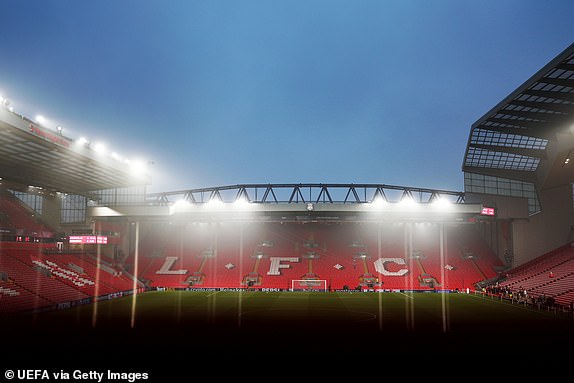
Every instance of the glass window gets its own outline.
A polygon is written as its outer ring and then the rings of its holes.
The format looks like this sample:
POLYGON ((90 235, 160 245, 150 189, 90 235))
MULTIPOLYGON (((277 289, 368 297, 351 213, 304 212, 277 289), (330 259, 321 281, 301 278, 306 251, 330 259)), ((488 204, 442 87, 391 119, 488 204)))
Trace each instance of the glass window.
POLYGON ((61 197, 61 223, 82 223, 86 221, 86 216, 87 200, 85 196, 76 195, 70 194, 63 194, 61 197))
POLYGON ((43 197, 40 195, 22 192, 14 191, 13 193, 15 197, 16 197, 36 213, 40 215, 42 214, 43 204, 43 197))

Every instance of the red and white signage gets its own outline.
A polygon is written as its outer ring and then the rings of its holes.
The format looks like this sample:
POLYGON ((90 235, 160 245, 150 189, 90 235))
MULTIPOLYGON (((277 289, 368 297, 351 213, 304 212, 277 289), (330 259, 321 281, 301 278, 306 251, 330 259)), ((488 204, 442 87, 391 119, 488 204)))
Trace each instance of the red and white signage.
POLYGON ((62 136, 55 134, 43 129, 40 127, 30 123, 29 127, 29 131, 35 135, 43 138, 46 140, 59 145, 67 148, 70 147, 70 143, 67 139, 62 136))
POLYGON ((481 213, 481 215, 492 216, 496 215, 495 214, 495 209, 493 208, 487 207, 483 207, 481 213))
POLYGON ((74 236, 69 236, 69 243, 72 244, 107 244, 108 242, 108 238, 107 236, 85 235, 76 235, 74 236))

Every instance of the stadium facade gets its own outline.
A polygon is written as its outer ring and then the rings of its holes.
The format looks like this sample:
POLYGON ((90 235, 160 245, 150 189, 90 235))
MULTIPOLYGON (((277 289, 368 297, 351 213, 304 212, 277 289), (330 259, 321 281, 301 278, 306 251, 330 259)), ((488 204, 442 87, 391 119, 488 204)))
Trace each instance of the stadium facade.
POLYGON ((573 225, 572 183, 574 179, 573 163, 574 149, 574 43, 557 56, 471 126, 463 163, 465 197, 468 202, 481 202, 497 208, 497 220, 485 226, 484 238, 488 240, 497 254, 509 253, 512 267, 521 265, 574 240, 573 225))

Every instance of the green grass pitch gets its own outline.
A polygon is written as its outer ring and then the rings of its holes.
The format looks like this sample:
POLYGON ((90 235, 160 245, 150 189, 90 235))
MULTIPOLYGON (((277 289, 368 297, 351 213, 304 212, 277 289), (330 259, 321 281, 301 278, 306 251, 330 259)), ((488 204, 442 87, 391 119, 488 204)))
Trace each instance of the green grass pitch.
POLYGON ((433 333, 490 331, 495 332, 510 332, 530 327, 541 329, 574 325, 565 314, 544 310, 537 310, 520 305, 472 294, 437 293, 334 293, 207 291, 155 291, 137 295, 135 299, 130 296, 65 310, 40 314, 36 317, 39 322, 72 322, 80 326, 86 325, 119 328, 149 328, 167 324, 183 331, 198 327, 214 327, 236 330, 280 326, 286 330, 306 328, 319 331, 323 328, 350 326, 373 332, 414 332, 433 333))

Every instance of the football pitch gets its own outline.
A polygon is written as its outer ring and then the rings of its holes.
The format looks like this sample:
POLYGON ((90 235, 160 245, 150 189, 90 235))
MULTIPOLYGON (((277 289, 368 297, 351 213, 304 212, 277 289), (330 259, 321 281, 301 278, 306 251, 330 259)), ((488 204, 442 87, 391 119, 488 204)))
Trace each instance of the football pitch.
POLYGON ((459 358, 481 358, 485 356, 502 354, 527 360, 569 360, 573 357, 574 319, 567 313, 540 310, 473 294, 451 293, 361 293, 250 292, 240 291, 154 291, 67 309, 13 317, 11 339, 12 351, 26 353, 31 343, 50 344, 50 349, 69 359, 118 361, 135 356, 139 363, 161 355, 183 363, 190 358, 197 362, 214 358, 238 361, 255 358, 259 361, 276 358, 304 358, 340 360, 359 357, 365 360, 411 359, 428 360, 459 358), (48 342, 56 337, 66 340, 61 343, 48 342))
POLYGON ((378 333, 417 333, 479 332, 510 333, 527 329, 551 329, 574 325, 565 313, 536 309, 474 294, 397 292, 391 293, 250 292, 238 291, 154 291, 142 294, 80 306, 67 310, 39 314, 36 318, 39 322, 72 324, 82 327, 149 329, 165 326, 181 331, 212 328, 240 331, 256 331, 260 329, 274 328, 278 331, 318 331, 336 329, 343 333, 358 330, 369 332, 374 336, 378 333))
POLYGON ((213 328, 232 331, 256 331, 272 328, 279 332, 284 331, 319 332, 336 329, 342 334, 360 330, 375 336, 381 333, 419 333, 424 334, 460 332, 466 333, 479 332, 503 333, 508 334, 528 329, 534 332, 542 330, 570 329, 574 323, 566 313, 537 309, 475 294, 402 292, 383 293, 259 292, 231 291, 153 291, 147 293, 110 300, 59 311, 38 314, 35 319, 39 323, 66 323, 81 327, 143 330, 166 326, 178 331, 190 331, 213 328))

